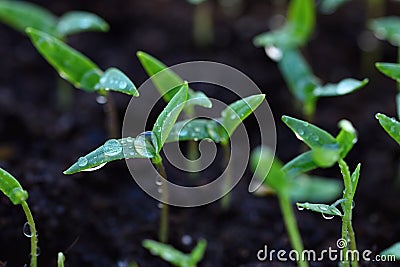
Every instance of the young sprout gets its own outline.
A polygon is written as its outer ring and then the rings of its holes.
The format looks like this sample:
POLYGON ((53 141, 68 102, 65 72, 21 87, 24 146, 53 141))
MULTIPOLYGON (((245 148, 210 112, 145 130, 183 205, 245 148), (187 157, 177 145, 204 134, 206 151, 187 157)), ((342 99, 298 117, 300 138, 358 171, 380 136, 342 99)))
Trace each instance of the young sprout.
MULTIPOLYGON (((288 234, 293 248, 301 255, 304 249, 292 206, 292 201, 311 201, 311 199, 318 201, 329 201, 337 197, 342 190, 342 186, 336 181, 329 179, 309 176, 304 174, 293 176, 288 172, 283 169, 283 165, 279 160, 275 158, 271 150, 267 147, 257 147, 252 153, 250 163, 256 177, 262 180, 264 186, 272 189, 277 194, 288 234)), ((308 265, 307 261, 301 259, 297 264, 303 267, 308 265)))
POLYGON ((64 172, 64 174, 72 174, 83 171, 91 171, 96 170, 102 167, 107 163, 115 160, 135 158, 150 158, 162 177, 162 202, 159 233, 159 238, 161 242, 166 242, 168 237, 168 206, 166 203, 168 199, 168 193, 166 189, 166 182, 167 178, 160 154, 161 150, 169 135, 178 117, 181 112, 188 97, 188 84, 184 83, 179 89, 179 91, 174 95, 165 108, 158 117, 151 131, 147 131, 140 134, 135 138, 129 137, 121 139, 110 139, 102 146, 85 156, 80 158, 77 162, 64 172))
POLYGON ((278 62, 278 66, 291 92, 302 107, 303 113, 308 119, 312 119, 315 112, 316 102, 320 97, 339 96, 347 94, 363 87, 368 83, 367 79, 360 81, 353 79, 347 78, 336 84, 330 84, 322 85, 319 78, 314 75, 310 67, 298 49, 307 43, 315 27, 315 8, 313 0, 290 0, 286 24, 281 28, 277 30, 265 33, 255 37, 254 44, 258 47, 264 47, 267 55, 273 60, 278 62))
POLYGON ((379 254, 382 256, 388 256, 393 257, 393 255, 398 262, 400 259, 400 242, 397 242, 388 248, 384 250, 379 254))
POLYGON ((376 117, 383 128, 400 146, 400 122, 398 121, 394 118, 390 118, 383 114, 379 113, 377 115, 376 113, 376 117))
POLYGON ((207 0, 187 0, 187 2, 195 6, 193 17, 193 37, 195 45, 199 47, 205 47, 213 43, 214 36, 213 29, 213 7, 211 1, 207 0))
POLYGON ((36 228, 34 220, 31 212, 27 202, 28 196, 28 192, 24 190, 18 181, 11 174, 4 170, 0 168, 0 189, 10 200, 14 205, 21 205, 26 216, 27 220, 26 228, 24 225, 24 234, 31 238, 31 252, 30 267, 37 267, 37 258, 38 250, 37 243, 38 241, 36 228))
MULTIPOLYGON (((106 97, 111 90, 133 96, 138 96, 139 93, 132 81, 121 71, 115 68, 109 68, 104 72, 93 62, 88 58, 79 52, 69 46, 60 40, 44 32, 28 27, 26 31, 32 42, 41 55, 54 67, 61 77, 69 82, 79 89, 89 92, 95 92, 102 96, 106 97)), ((117 130, 114 126, 116 122, 109 121, 110 136, 117 136, 117 130)))
POLYGON ((198 263, 202 260, 206 249, 207 243, 205 239, 201 239, 191 253, 185 254, 180 251, 169 245, 164 244, 151 240, 144 240, 142 243, 143 246, 151 252, 151 254, 158 256, 173 265, 177 267, 196 267, 198 263))
POLYGON ((57 266, 60 267, 64 267, 65 256, 63 256, 65 255, 61 252, 58 253, 57 266))

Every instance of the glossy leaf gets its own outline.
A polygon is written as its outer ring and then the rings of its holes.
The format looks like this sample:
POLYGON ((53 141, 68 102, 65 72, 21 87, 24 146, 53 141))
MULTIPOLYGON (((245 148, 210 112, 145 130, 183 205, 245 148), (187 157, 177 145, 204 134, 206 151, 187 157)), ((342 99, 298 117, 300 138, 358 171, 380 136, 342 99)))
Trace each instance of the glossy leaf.
POLYGON ((392 45, 399 46, 400 44, 400 17, 389 16, 388 17, 384 17, 371 20, 369 24, 369 28, 374 32, 376 37, 380 39, 383 39, 389 41, 392 45))
POLYGON ((337 199, 337 197, 341 195, 343 188, 343 186, 341 182, 337 180, 324 178, 315 176, 302 175, 292 179, 292 188, 290 191, 291 200, 296 201, 309 201, 328 202, 337 199))
POLYGON ((217 143, 221 142, 221 140, 227 140, 228 136, 224 129, 219 122, 214 120, 200 119, 194 119, 192 120, 186 120, 177 122, 172 129, 166 141, 167 142, 187 141, 192 140, 196 141, 201 140, 208 139, 212 140, 217 143))
POLYGON ((282 171, 286 172, 288 176, 293 177, 297 176, 298 175, 315 169, 319 167, 318 166, 314 161, 312 151, 308 151, 301 154, 290 161, 283 166, 282 171))
POLYGON ((282 116, 282 120, 296 135, 300 139, 305 143, 311 148, 321 147, 327 145, 332 145, 337 144, 335 138, 330 134, 324 130, 314 125, 304 121, 287 116, 282 116))
POLYGON ((106 21, 95 14, 89 12, 81 11, 72 11, 67 13, 66 13, 60 17, 57 26, 57 31, 60 36, 66 36, 72 34, 88 31, 100 31, 105 32, 109 30, 109 26, 106 21))
POLYGON ((331 14, 335 12, 339 7, 348 2, 350 2, 350 0, 322 0, 320 3, 320 9, 322 13, 327 14, 331 14))
POLYGON ((116 91, 130 95, 134 96, 138 96, 140 94, 139 93, 132 81, 122 72, 119 70, 115 68, 108 68, 102 75, 95 87, 96 90, 109 90, 116 91))
POLYGON ((16 178, 14 178, 11 174, 4 170, 4 169, 0 168, 0 189, 10 200, 15 206, 24 202, 28 199, 28 192, 24 190, 16 178))
POLYGON ((144 240, 142 243, 143 246, 151 252, 151 254, 158 256, 173 265, 179 267, 196 267, 203 257, 206 249, 207 244, 205 240, 201 239, 190 254, 185 254, 171 246, 158 242, 151 240, 144 240))
POLYGON ((97 66, 96 64, 79 52, 75 50, 56 38, 46 33, 31 28, 27 28, 27 33, 37 49, 50 64, 56 69, 60 76, 73 84, 77 88, 91 92, 95 90, 95 86, 99 82, 102 72, 97 66))
POLYGON ((400 260, 400 242, 394 244, 393 245, 386 249, 381 252, 380 255, 390 256, 392 255, 397 259, 395 260, 400 260))
POLYGON ((399 144, 400 144, 400 121, 399 123, 396 119, 387 117, 386 115, 379 113, 375 115, 377 116, 376 117, 379 121, 379 122, 386 132, 399 144))
POLYGON ((329 167, 333 166, 338 160, 340 158, 341 150, 340 146, 337 144, 327 144, 329 145, 325 145, 318 147, 316 147, 312 149, 312 154, 313 160, 318 167, 326 168, 329 167))
POLYGON ((37 5, 33 4, 29 2, 21 1, 10 1, 4 0, 0 2, 0 20, 8 25, 13 28, 24 33, 27 27, 31 27, 49 34, 57 36, 58 35, 56 29, 57 18, 51 13, 47 10, 37 5))
POLYGON ((169 102, 165 108, 158 117, 153 127, 152 131, 155 135, 157 139, 157 143, 158 153, 162 149, 163 145, 167 139, 177 119, 183 108, 188 96, 188 85, 189 84, 185 83, 169 102))
POLYGON ((314 204, 306 202, 307 203, 297 203, 298 208, 301 209, 305 209, 320 213, 327 215, 339 216, 341 217, 343 216, 339 209, 338 210, 335 206, 323 204, 314 204))
POLYGON ((319 86, 314 89, 313 94, 318 97, 337 96, 339 96, 349 94, 364 87, 368 82, 368 78, 361 81, 355 79, 349 78, 343 80, 336 84, 327 84, 323 86, 319 86))
POLYGON ((338 124, 338 125, 341 130, 337 137, 336 138, 337 143, 339 144, 341 148, 341 152, 340 157, 344 159, 357 141, 357 133, 350 121, 346 120, 341 120, 338 124))
POLYGON ((375 65, 377 69, 387 76, 397 81, 398 82, 400 82, 400 64, 392 63, 376 63, 375 65))
POLYGON ((221 122, 227 133, 231 136, 235 130, 240 124, 244 120, 263 102, 265 98, 265 94, 259 94, 257 95, 253 95, 237 101, 231 104, 225 109, 221 113, 221 122))
POLYGON ((156 154, 156 150, 153 143, 152 134, 145 132, 135 138, 129 137, 121 139, 110 139, 103 145, 85 156, 82 157, 68 169, 63 174, 72 174, 83 171, 93 171, 99 169, 109 162, 122 159, 139 158, 153 158, 156 154))
POLYGON ((271 150, 267 147, 258 147, 252 151, 251 155, 250 164, 252 170, 257 178, 265 185, 269 186, 279 194, 282 193, 290 193, 290 183, 286 174, 282 170, 282 164, 279 160, 275 158, 271 150))

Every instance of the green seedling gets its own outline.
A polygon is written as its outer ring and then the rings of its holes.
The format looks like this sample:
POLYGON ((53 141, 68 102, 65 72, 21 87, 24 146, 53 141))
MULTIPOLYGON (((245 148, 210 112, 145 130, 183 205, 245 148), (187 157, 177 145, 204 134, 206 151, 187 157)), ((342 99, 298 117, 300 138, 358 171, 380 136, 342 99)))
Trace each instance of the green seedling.
MULTIPOLYGON (((121 71, 116 68, 109 68, 104 72, 93 62, 88 58, 76 50, 72 48, 60 40, 44 32, 28 27, 26 31, 32 42, 41 55, 54 67, 61 77, 69 82, 77 88, 89 92, 95 92, 104 97, 108 96, 109 91, 114 91, 126 94, 132 96, 138 96, 139 93, 132 81, 121 71)), ((113 136, 117 135, 116 123, 113 114, 114 110, 112 108, 108 123, 110 135, 113 136)))
POLYGON ((135 138, 129 137, 121 139, 110 139, 102 146, 85 156, 81 158, 67 170, 63 174, 72 174, 83 171, 91 171, 99 169, 107 163, 115 160, 135 158, 150 158, 162 177, 161 181, 162 197, 162 202, 159 233, 159 238, 161 242, 166 242, 168 235, 168 206, 166 203, 168 199, 168 193, 166 189, 166 182, 167 178, 160 154, 161 150, 169 135, 178 117, 181 112, 188 97, 188 85, 186 82, 172 98, 158 117, 153 127, 152 131, 147 131, 140 134, 135 138))
POLYGON ((108 23, 98 16, 90 12, 76 11, 67 12, 59 18, 47 10, 42 7, 29 2, 19 1, 8 1, 4 0, 0 2, 0 21, 17 30, 23 33, 25 33, 26 28, 30 27, 54 36, 61 39, 65 39, 69 35, 89 31, 100 31, 104 32, 109 30, 109 26, 108 23))
POLYGON ((57 266, 60 267, 64 267, 65 257, 63 253, 61 252, 59 252, 58 255, 57 262, 57 266))
POLYGON ((258 47, 264 47, 267 55, 273 60, 278 62, 278 66, 291 92, 302 107, 303 113, 308 119, 312 119, 315 111, 317 99, 321 97, 339 96, 348 94, 363 87, 368 83, 367 78, 361 81, 350 78, 345 79, 336 84, 330 84, 322 85, 319 78, 314 75, 309 65, 298 49, 307 44, 315 27, 315 8, 313 0, 292 0, 290 3, 286 23, 282 28, 256 36, 253 43, 258 47))
POLYGON ((142 245, 147 249, 154 255, 159 257, 173 265, 177 267, 196 267, 198 263, 202 260, 206 249, 207 243, 205 239, 201 239, 197 244, 190 254, 186 254, 178 250, 171 246, 151 240, 143 240, 142 245))
POLYGON ((393 244, 392 246, 384 250, 380 253, 381 256, 394 257, 395 257, 395 260, 399 261, 400 259, 400 242, 393 244))
POLYGON ((400 145, 400 122, 398 121, 394 118, 390 118, 383 114, 379 113, 375 115, 384 130, 400 145))
MULTIPOLYGON (((316 199, 323 201, 329 201, 339 195, 343 187, 334 180, 309 176, 304 174, 295 176, 290 175, 289 172, 283 170, 283 165, 279 160, 275 158, 271 150, 267 147, 259 147, 252 152, 250 163, 256 177, 260 179, 264 185, 270 187, 277 194, 287 231, 293 248, 301 255, 304 249, 301 237, 295 217, 292 205, 293 201, 316 199)), ((299 260, 298 265, 302 267, 309 266, 306 260, 299 260)))

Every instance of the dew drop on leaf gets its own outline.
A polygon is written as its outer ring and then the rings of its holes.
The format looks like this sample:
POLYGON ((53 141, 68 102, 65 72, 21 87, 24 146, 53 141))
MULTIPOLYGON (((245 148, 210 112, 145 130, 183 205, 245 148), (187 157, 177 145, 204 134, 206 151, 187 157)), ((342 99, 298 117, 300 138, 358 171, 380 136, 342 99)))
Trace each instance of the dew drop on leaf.
POLYGON ((39 247, 37 247, 36 252, 36 256, 40 256, 41 251, 39 247))
POLYGON ((280 61, 282 57, 283 53, 282 53, 281 49, 278 48, 274 46, 268 46, 270 47, 265 47, 265 52, 269 58, 270 58, 275 61, 280 61))
POLYGON ((157 207, 161 209, 163 206, 163 204, 159 202, 157 205, 157 207))
POLYGON ((304 209, 305 208, 301 206, 297 206, 297 208, 299 211, 303 211, 304 209))
POLYGON ((106 104, 107 102, 107 98, 103 96, 99 96, 96 98, 96 102, 99 104, 106 104))
POLYGON ((119 86, 121 89, 125 89, 127 86, 128 85, 127 82, 123 81, 121 81, 119 82, 119 86))
POLYGON ((86 157, 81 157, 78 159, 78 163, 79 167, 85 167, 88 163, 88 161, 86 157))
POLYGON ((304 134, 304 130, 300 129, 298 129, 298 133, 299 135, 303 135, 304 134))
POLYGON ((82 170, 82 171, 87 172, 89 172, 101 169, 102 168, 106 165, 106 163, 102 163, 104 164, 101 164, 95 167, 82 170))
POLYGON ((329 220, 334 218, 334 216, 332 215, 328 215, 324 213, 322 213, 322 217, 325 219, 329 220))
POLYGON ((113 156, 117 155, 122 152, 122 147, 118 140, 114 139, 110 139, 112 140, 108 140, 104 145, 103 149, 106 156, 113 156))
POLYGON ((138 154, 144 157, 146 157, 151 158, 155 153, 154 143, 156 142, 156 138, 153 132, 151 131, 147 131, 140 134, 135 138, 134 143, 134 147, 138 154))
POLYGON ((158 176, 156 179, 155 184, 159 186, 163 185, 162 184, 162 178, 158 176))
POLYGON ((32 234, 30 226, 28 222, 26 222, 23 227, 23 233, 25 236, 30 238, 31 236, 32 238, 32 234))

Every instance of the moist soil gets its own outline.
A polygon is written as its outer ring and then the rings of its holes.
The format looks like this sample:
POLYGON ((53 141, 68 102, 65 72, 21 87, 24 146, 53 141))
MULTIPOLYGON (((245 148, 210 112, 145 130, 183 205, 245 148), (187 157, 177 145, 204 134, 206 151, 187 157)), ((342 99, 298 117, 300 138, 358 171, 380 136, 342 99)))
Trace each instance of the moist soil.
MULTIPOLYGON (((159 214, 156 201, 143 192, 132 179, 124 161, 115 162, 96 172, 65 176, 61 173, 80 156, 102 144, 108 138, 105 123, 104 106, 96 103, 96 96, 79 90, 71 90, 72 104, 62 107, 57 100, 57 74, 35 50, 27 38, 5 26, 0 24, 0 166, 15 175, 30 193, 29 199, 39 232, 40 266, 56 266, 57 251, 65 252, 68 266, 120 266, 135 261, 141 266, 170 266, 163 261, 151 255, 140 246, 143 239, 156 239, 159 214)), ((120 67, 138 86, 148 78, 134 55, 138 49, 154 55, 169 65, 193 60, 211 60, 231 65, 248 75, 264 92, 275 117, 278 137, 277 154, 282 161, 288 161, 303 149, 301 144, 279 119, 281 115, 301 116, 275 64, 267 58, 263 50, 254 47, 251 40, 256 35, 269 29, 269 20, 281 10, 270 1, 245 1, 237 14, 225 14, 214 1, 214 43, 204 48, 195 47, 191 32, 194 7, 180 0, 123 1, 33 1, 59 15, 70 10, 87 10, 98 14, 110 22, 111 30, 107 33, 86 33, 70 37, 68 43, 91 58, 104 69, 111 66, 120 67)), ((378 42, 377 56, 362 51, 358 44, 360 35, 365 29, 366 10, 364 1, 353 1, 330 15, 318 15, 318 25, 310 44, 303 50, 316 74, 324 81, 336 82, 345 77, 371 78, 367 87, 351 95, 339 98, 327 98, 319 101, 314 123, 334 133, 338 132, 336 124, 343 117, 353 122, 359 133, 359 141, 347 158, 352 169, 358 162, 362 162, 362 172, 355 200, 354 223, 359 250, 369 249, 375 254, 400 240, 400 223, 398 166, 399 152, 398 145, 383 131, 374 117, 375 112, 395 115, 395 83, 374 70, 373 62, 378 60, 392 62, 396 59, 396 49, 385 42, 378 42)), ((232 192, 231 208, 223 212, 218 202, 197 208, 171 208, 169 243, 186 252, 191 250, 200 237, 208 241, 207 253, 199 266, 295 266, 293 262, 259 262, 256 253, 266 245, 271 249, 289 251, 291 247, 283 223, 277 200, 274 196, 260 198, 246 192, 251 176, 248 172, 232 192)), ((7 266, 22 266, 28 262, 29 242, 21 231, 25 221, 21 208, 13 206, 6 197, 0 196, 0 261, 7 262, 7 266)), ((336 241, 340 236, 340 219, 325 220, 316 213, 295 211, 306 248, 320 251, 329 247, 336 248, 336 241)), ((120 121, 130 99, 124 95, 113 94, 120 121)), ((335 167, 315 173, 340 180, 339 169, 335 167)), ((210 88, 207 94, 228 103, 235 99, 210 88)), ((399 14, 399 4, 388 0, 384 14, 399 14)), ((337 262, 313 262, 311 266, 337 266, 337 262)), ((255 121, 250 118, 246 123, 248 129, 256 129, 255 121)), ((397 266, 387 263, 379 264, 372 262, 362 266, 397 266)), ((218 164, 206 173, 220 172, 218 164)), ((258 140, 254 130, 249 138, 258 140)), ((167 172, 173 176, 175 170, 168 167, 167 172)))

